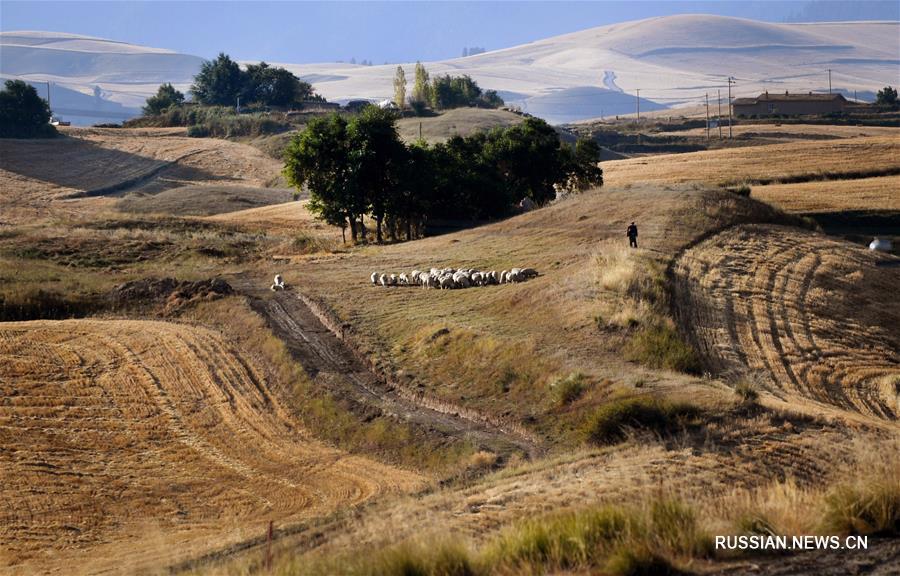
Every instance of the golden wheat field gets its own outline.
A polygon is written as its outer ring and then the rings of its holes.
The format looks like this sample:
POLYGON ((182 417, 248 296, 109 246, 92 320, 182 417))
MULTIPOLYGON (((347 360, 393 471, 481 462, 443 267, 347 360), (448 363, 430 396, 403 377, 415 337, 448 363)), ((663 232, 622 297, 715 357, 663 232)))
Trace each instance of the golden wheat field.
POLYGON ((637 182, 651 182, 662 185, 695 182, 715 185, 760 180, 776 182, 786 177, 803 177, 815 179, 855 172, 864 176, 871 171, 892 171, 900 169, 900 137, 895 133, 889 136, 861 137, 827 141, 809 141, 737 148, 604 162, 605 183, 610 186, 623 186, 637 182))
MULTIPOLYGON (((892 292, 900 280, 899 259, 815 230, 797 214, 896 210, 900 144, 893 131, 790 127, 825 139, 604 162, 605 185, 529 212, 452 233, 392 244, 343 245, 340 231, 313 218, 306 199, 205 216, 182 214, 194 202, 213 208, 221 186, 259 190, 277 182, 280 165, 247 144, 185 137, 180 130, 69 129, 61 139, 24 143, 0 140, 0 305, 19 320, 0 325, 0 574, 263 573, 266 528, 273 521, 275 574, 397 573, 433 553, 472 562, 470 574, 629 572, 610 568, 614 550, 602 548, 601 563, 562 544, 546 559, 527 555, 529 535, 559 529, 558 516, 612 505, 654 523, 655 505, 672 500, 687 508, 666 538, 647 533, 634 546, 687 573, 816 571, 802 557, 719 557, 703 548, 706 535, 762 528, 778 534, 847 533, 849 521, 834 494, 894 495, 900 387, 900 312, 892 292), (370 275, 447 267, 497 270, 533 266, 539 275, 527 282, 454 290, 373 286, 370 275), (603 426, 617 411, 650 407, 664 422, 645 425, 636 417, 607 431, 603 426), (141 212, 125 212, 118 196, 140 193, 141 212), (628 249, 625 228, 637 221, 640 248, 628 249), (183 286, 186 281, 229 286, 222 293, 183 286), (750 198, 722 189, 749 182, 750 198), (274 274, 283 275, 287 290, 269 290, 274 274), (73 313, 33 305, 48 301, 73 313)), ((893 539, 871 555, 871 564, 888 570, 899 555, 893 539)), ((549 542, 577 542, 581 537, 547 532, 549 542)))
POLYGON ((788 184, 774 184, 763 186, 752 186, 752 196, 789 212, 806 213, 851 211, 900 211, 900 176, 886 176, 882 177, 837 181, 825 181, 788 184))

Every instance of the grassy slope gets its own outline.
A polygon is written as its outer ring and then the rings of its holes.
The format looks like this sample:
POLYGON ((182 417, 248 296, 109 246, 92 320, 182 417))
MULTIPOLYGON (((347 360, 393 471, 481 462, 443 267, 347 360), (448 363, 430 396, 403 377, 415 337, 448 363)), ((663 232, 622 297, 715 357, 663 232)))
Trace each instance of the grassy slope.
POLYGON ((498 127, 505 127, 514 125, 523 121, 523 117, 507 111, 472 108, 459 108, 444 112, 435 117, 409 118, 401 119, 398 123, 398 131, 401 137, 408 142, 415 142, 419 137, 419 127, 421 123, 421 134, 423 139, 431 144, 444 141, 454 135, 467 136, 480 131, 485 131, 498 127))

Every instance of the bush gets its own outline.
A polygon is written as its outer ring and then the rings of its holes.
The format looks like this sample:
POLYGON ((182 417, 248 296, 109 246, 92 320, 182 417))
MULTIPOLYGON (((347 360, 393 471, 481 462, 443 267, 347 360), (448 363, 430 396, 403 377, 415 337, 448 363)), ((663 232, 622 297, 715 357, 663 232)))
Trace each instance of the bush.
POLYGON ((672 403, 659 399, 644 397, 614 399, 597 410, 586 426, 586 439, 589 443, 597 445, 608 445, 623 441, 629 429, 638 429, 647 430, 662 434, 693 423, 701 414, 700 408, 684 403, 672 403))
POLYGON ((560 407, 565 406, 575 401, 583 395, 587 387, 585 382, 586 378, 583 374, 577 372, 573 372, 564 378, 555 380, 551 385, 556 402, 560 407))
POLYGON ((701 370, 701 365, 695 350, 688 344, 682 340, 674 328, 667 324, 663 323, 644 328, 635 334, 626 346, 626 357, 630 360, 638 361, 648 366, 659 369, 668 369, 687 373, 698 374, 701 370))

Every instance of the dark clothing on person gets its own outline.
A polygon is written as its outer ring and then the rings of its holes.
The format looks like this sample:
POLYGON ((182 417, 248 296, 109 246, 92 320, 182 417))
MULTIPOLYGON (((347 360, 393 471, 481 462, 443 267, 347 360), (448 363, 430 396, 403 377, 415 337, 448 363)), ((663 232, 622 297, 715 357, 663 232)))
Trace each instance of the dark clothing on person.
POLYGON ((637 244, 638 230, 636 225, 633 222, 627 229, 626 233, 629 239, 629 243, 632 248, 637 248, 637 244))

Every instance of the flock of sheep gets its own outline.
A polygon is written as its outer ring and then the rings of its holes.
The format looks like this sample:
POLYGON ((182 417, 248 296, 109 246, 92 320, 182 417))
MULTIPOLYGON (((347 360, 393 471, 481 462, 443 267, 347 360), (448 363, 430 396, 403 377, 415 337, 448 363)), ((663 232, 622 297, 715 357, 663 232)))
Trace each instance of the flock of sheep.
POLYGON ((509 271, 504 270, 498 274, 496 271, 481 271, 473 269, 432 268, 428 271, 413 270, 410 274, 386 274, 375 272, 371 274, 370 279, 373 285, 390 286, 420 286, 425 288, 453 289, 521 282, 539 275, 534 268, 513 268, 509 271))

